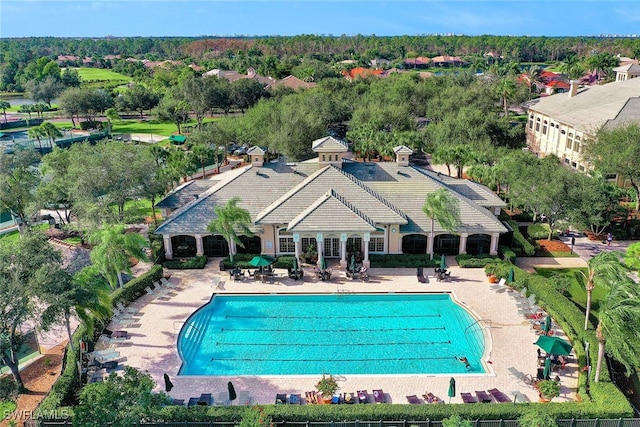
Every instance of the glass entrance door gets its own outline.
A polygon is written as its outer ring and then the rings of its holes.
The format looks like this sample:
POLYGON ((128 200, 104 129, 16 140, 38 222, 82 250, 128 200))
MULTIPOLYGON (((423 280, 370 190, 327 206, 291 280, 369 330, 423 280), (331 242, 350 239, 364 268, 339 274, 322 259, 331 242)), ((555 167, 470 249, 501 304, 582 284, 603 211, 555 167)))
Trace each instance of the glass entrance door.
POLYGON ((328 258, 340 258, 340 238, 326 238, 325 236, 324 243, 324 256, 328 258))

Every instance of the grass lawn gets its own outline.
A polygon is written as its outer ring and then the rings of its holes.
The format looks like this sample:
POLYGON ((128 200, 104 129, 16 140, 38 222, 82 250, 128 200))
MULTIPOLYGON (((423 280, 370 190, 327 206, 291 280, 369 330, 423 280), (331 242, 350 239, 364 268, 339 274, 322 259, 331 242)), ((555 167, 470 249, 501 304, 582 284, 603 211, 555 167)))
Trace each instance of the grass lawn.
MULTIPOLYGON (((125 222, 130 224, 144 222, 152 218, 152 214, 151 203, 149 199, 141 199, 137 200, 132 200, 125 202, 125 222)), ((160 210, 156 209, 156 213, 159 214, 160 210)), ((113 208, 115 213, 117 208, 114 206, 113 208)))
POLYGON ((132 79, 125 75, 106 69, 102 69, 85 67, 76 68, 81 79, 85 81, 129 81, 132 79))
MULTIPOLYGON (((536 268, 537 273, 546 278, 555 279, 554 281, 559 288, 563 288, 562 283, 566 281, 566 291, 570 299, 576 303, 580 307, 585 309, 587 296, 584 284, 585 280, 579 271, 587 274, 587 268, 568 268, 562 269, 548 268, 536 268)), ((596 286, 593 291, 592 296, 592 305, 591 310, 593 314, 597 316, 599 304, 606 299, 607 291, 600 286, 596 286)))
POLYGON ((138 120, 124 120, 112 122, 112 134, 150 134, 167 136, 168 137, 175 132, 177 132, 177 128, 175 124, 171 122, 163 122, 155 120, 152 120, 145 122, 138 120))
POLYGON ((16 405, 15 402, 11 401, 0 401, 0 414, 6 415, 11 413, 12 412, 16 409, 16 405))
MULTIPOLYGON (((3 240, 9 242, 14 242, 19 240, 20 236, 19 232, 16 230, 14 231, 0 235, 0 240, 3 240)), ((50 228, 50 224, 40 224, 32 228, 36 230, 44 231, 50 228)))

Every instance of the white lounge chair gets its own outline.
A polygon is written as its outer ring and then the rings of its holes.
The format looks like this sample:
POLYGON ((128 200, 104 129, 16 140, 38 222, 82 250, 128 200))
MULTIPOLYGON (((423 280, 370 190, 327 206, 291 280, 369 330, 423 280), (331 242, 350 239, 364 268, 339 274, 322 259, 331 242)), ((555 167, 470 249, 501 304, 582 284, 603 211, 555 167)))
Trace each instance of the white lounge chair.
POLYGON ((122 302, 118 302, 116 305, 116 308, 122 313, 133 314, 131 315, 136 314, 139 312, 136 308, 132 307, 126 307, 122 302))

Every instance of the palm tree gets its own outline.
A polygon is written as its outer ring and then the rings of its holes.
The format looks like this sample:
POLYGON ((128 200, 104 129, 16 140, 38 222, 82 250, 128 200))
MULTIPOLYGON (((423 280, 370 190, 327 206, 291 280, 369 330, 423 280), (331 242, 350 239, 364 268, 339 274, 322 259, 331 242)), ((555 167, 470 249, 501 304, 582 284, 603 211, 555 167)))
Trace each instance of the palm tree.
POLYGON ((49 122, 45 122, 40 125, 42 129, 43 133, 43 134, 48 136, 52 146, 55 144, 56 137, 57 138, 62 136, 62 134, 59 130, 53 123, 49 122))
POLYGON ((99 275, 94 267, 87 267, 72 275, 60 267, 47 270, 47 280, 41 282, 46 284, 40 293, 42 299, 48 306, 42 314, 42 324, 45 329, 62 317, 67 331, 70 347, 74 350, 71 328, 71 316, 75 314, 85 326, 89 337, 93 335, 95 320, 108 319, 112 313, 109 286, 99 275))
POLYGON ((517 89, 516 85, 514 81, 511 77, 507 76, 500 80, 496 89, 502 103, 505 117, 508 117, 509 100, 511 100, 517 89))
POLYGON ((233 242, 243 248, 244 246, 239 237, 243 235, 250 237, 255 234, 249 228, 253 223, 250 213, 237 205, 240 200, 240 197, 234 197, 227 201, 226 206, 217 206, 213 209, 217 217, 208 224, 207 229, 208 231, 219 234, 228 242, 230 259, 233 263, 234 250, 233 252, 233 242))
POLYGON ((89 241, 94 247, 91 252, 90 257, 92 262, 109 283, 112 288, 116 288, 116 281, 120 288, 123 286, 122 274, 123 271, 131 275, 130 258, 147 259, 145 249, 148 245, 147 241, 143 236, 138 233, 125 233, 124 225, 115 225, 95 232, 90 236, 89 241))
POLYGON ((584 329, 587 330, 588 326, 592 301, 592 294, 595 287, 596 281, 604 286, 614 282, 625 276, 624 267, 621 263, 622 254, 618 252, 613 251, 611 252, 602 252, 588 261, 587 266, 587 274, 579 271, 586 281, 585 288, 587 295, 584 329))
POLYGON ((567 74, 570 80, 574 80, 579 78, 583 75, 584 71, 583 67, 580 63, 580 61, 576 55, 569 55, 565 60, 560 66, 559 70, 563 73, 567 74))
POLYGON ((636 283, 626 277, 617 283, 613 283, 610 292, 601 307, 598 314, 598 325, 596 329, 596 337, 598 341, 598 354, 594 381, 598 383, 605 352, 624 365, 629 374, 636 367, 640 358, 640 293, 636 283))
MULTIPOLYGON (((445 188, 440 189, 428 195, 422 209, 423 211, 431 221, 430 232, 430 239, 433 242, 435 221, 437 220, 442 228, 451 233, 455 232, 460 223, 459 201, 445 188)), ((433 259, 434 253, 432 242, 431 246, 430 259, 433 259)))
POLYGON ((41 137, 45 136, 44 129, 40 126, 33 126, 35 127, 30 127, 28 130, 28 137, 32 139, 37 139, 40 148, 42 148, 41 137))
POLYGON ((107 118, 109 135, 110 133, 111 135, 112 127, 112 122, 121 119, 116 109, 114 108, 108 108, 105 112, 105 117, 107 118))
POLYGON ((5 119, 5 123, 7 123, 7 119, 6 110, 7 109, 11 107, 10 103, 8 101, 0 100, 0 108, 2 111, 5 119))
POLYGON ((523 73, 523 77, 525 78, 527 85, 529 89, 529 99, 531 99, 534 87, 536 87, 536 83, 541 82, 541 74, 543 70, 540 66, 532 65, 523 73))

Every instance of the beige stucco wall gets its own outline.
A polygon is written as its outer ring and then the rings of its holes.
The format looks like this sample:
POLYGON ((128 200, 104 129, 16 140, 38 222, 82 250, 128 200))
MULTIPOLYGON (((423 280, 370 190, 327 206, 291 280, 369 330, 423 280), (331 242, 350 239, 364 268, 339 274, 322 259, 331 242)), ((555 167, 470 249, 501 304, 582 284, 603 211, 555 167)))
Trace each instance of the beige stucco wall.
POLYGON ((261 238, 262 254, 268 255, 272 255, 276 254, 277 248, 277 242, 275 238, 274 231, 274 227, 270 225, 264 225, 263 231, 260 235, 261 238))
POLYGON ((399 230, 399 225, 390 225, 388 229, 388 253, 395 254, 402 253, 402 235, 399 230), (397 230, 394 234, 393 229, 397 230))

